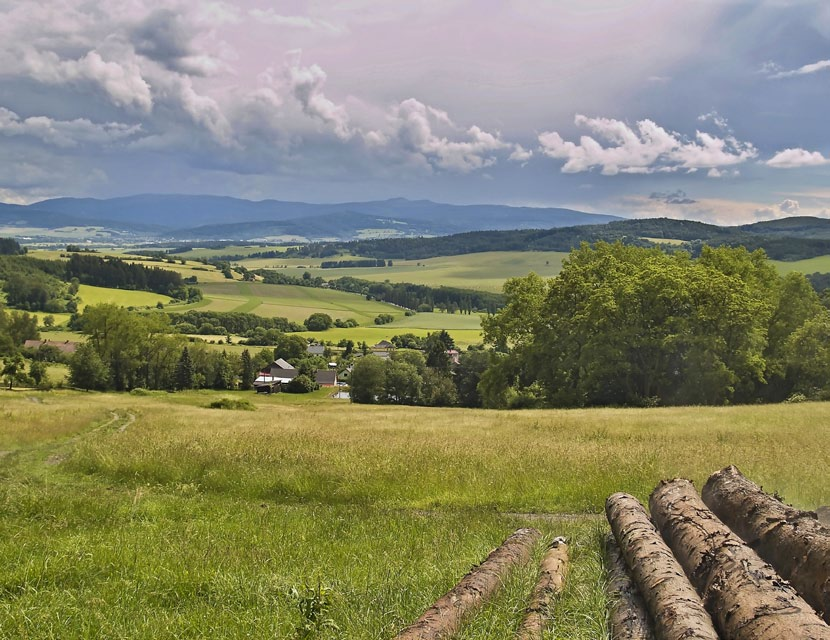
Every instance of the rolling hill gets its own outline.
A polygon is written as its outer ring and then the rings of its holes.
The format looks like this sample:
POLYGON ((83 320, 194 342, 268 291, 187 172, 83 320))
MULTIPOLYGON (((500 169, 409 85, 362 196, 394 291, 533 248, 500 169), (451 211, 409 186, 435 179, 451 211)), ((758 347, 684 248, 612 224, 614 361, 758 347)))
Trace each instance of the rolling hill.
POLYGON ((621 218, 614 216, 588 213, 559 208, 514 207, 503 205, 452 205, 423 200, 413 201, 401 198, 380 201, 320 204, 272 200, 254 201, 228 197, 175 195, 138 195, 104 200, 67 198, 45 200, 28 206, 4 205, 0 211, 0 222, 10 226, 51 229, 69 226, 98 226, 152 238, 182 240, 248 240, 268 238, 290 238, 308 241, 321 240, 345 240, 363 237, 389 237, 436 236, 475 230, 546 228, 587 224, 600 224, 621 218))

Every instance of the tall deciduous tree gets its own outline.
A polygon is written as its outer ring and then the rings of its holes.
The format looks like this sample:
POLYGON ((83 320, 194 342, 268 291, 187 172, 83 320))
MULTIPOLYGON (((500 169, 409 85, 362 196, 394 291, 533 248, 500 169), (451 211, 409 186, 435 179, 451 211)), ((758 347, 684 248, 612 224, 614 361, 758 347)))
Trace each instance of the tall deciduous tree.
POLYGON ((479 388, 485 391, 486 404, 510 403, 510 387, 538 398, 537 382, 550 404, 566 406, 609 404, 714 404, 749 401, 782 393, 792 382, 785 382, 787 362, 785 354, 788 337, 808 319, 823 312, 802 276, 780 277, 761 251, 704 247, 697 261, 682 252, 672 253, 617 244, 598 243, 593 247, 585 245, 571 253, 558 277, 546 282, 534 275, 509 281, 505 287, 507 307, 483 321, 486 340, 508 355, 482 375, 479 388))

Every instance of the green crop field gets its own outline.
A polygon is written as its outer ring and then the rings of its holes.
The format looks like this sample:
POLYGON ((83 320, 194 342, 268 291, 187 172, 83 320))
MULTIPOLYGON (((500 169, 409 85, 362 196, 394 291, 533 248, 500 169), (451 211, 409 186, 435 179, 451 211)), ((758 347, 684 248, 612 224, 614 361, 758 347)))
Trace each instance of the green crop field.
MULTIPOLYGON (((440 257, 418 260, 393 260, 393 267, 329 269, 319 269, 320 259, 255 259, 241 261, 248 268, 276 268, 287 266, 302 274, 298 266, 314 275, 329 279, 346 276, 375 281, 409 282, 434 286, 448 286, 490 291, 501 291, 504 282, 508 277, 523 276, 532 271, 544 277, 553 277, 560 271, 562 260, 569 254, 560 252, 492 252, 440 257)), ((335 257, 326 260, 342 259, 335 257)))
MULTIPOLYGON (((565 534, 571 550, 571 569, 554 611, 555 624, 546 639, 607 639, 600 540, 607 527, 601 515, 606 495, 622 489, 644 500, 660 478, 687 476, 699 485, 713 471, 730 463, 798 507, 811 508, 830 502, 826 473, 830 460, 830 403, 716 408, 495 411, 351 405, 316 393, 309 397, 208 392, 123 394, 0 392, 0 560, 4 569, 0 599, 0 636, 20 638, 245 638, 386 640, 410 622, 518 526, 537 526, 547 539, 565 534), (255 411, 231 411, 206 408, 217 397, 246 398, 255 411)), ((500 595, 469 623, 460 639, 511 638, 536 575, 535 565, 511 574, 500 595)))

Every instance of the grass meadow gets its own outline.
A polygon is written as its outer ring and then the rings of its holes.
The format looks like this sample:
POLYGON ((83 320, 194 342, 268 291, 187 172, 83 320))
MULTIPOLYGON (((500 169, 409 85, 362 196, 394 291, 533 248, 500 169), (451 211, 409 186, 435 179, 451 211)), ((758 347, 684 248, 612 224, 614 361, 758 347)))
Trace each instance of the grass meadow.
MULTIPOLYGON (((546 639, 606 638, 600 540, 607 527, 600 515, 606 495, 623 489, 644 500, 660 478, 682 475, 700 484, 713 471, 729 463, 800 508, 830 503, 826 474, 830 459, 830 403, 716 408, 497 411, 361 406, 329 399, 323 391, 309 396, 193 393, 104 394, 62 392, 0 392, 0 636, 23 638, 251 638, 387 639, 412 620, 518 526, 536 526, 549 538, 564 534, 570 541, 573 565, 546 639), (256 405, 255 412, 207 409, 218 396, 242 396, 256 405), (320 608, 319 628, 304 636, 311 623, 300 611, 311 602, 320 608)), ((534 566, 513 573, 500 596, 469 624, 460 637, 467 640, 511 637, 535 577, 534 566)))

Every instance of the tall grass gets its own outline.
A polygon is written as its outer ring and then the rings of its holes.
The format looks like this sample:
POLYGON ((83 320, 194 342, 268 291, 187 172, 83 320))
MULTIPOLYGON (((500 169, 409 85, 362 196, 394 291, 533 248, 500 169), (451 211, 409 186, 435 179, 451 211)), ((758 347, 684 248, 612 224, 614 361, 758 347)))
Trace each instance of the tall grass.
POLYGON ((369 504, 395 508, 489 508, 502 511, 601 513, 605 497, 615 491, 628 491, 644 501, 659 479, 683 475, 701 483, 712 471, 733 462, 749 476, 801 506, 813 508, 830 502, 830 487, 822 480, 829 464, 830 404, 813 404, 754 407, 506 412, 346 405, 327 401, 301 406, 289 406, 278 400, 256 398, 261 411, 235 414, 233 419, 196 407, 155 403, 142 409, 144 418, 125 434, 83 442, 70 462, 73 469, 121 480, 132 478, 151 483, 193 482, 205 490, 280 501, 314 501, 327 504, 369 504))
MULTIPOLYGON (((709 473, 730 462, 787 500, 807 508, 830 502, 826 480, 830 405, 626 410, 494 412, 447 409, 354 406, 317 397, 239 395, 255 404, 257 411, 215 411, 204 407, 218 395, 205 392, 138 396, 60 391, 46 394, 3 393, 0 411, 0 442, 11 452, 0 459, 0 638, 129 638, 300 638, 307 623, 300 605, 321 593, 324 624, 308 638, 383 640, 411 621, 517 527, 536 526, 547 538, 565 534, 571 548, 571 569, 547 639, 606 638, 600 538, 607 528, 599 512, 608 493, 625 489, 644 500, 659 478, 682 474, 700 483, 709 473)), ((509 576, 504 589, 461 633, 464 640, 511 637, 537 573, 533 563, 509 576)))

